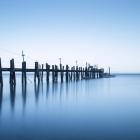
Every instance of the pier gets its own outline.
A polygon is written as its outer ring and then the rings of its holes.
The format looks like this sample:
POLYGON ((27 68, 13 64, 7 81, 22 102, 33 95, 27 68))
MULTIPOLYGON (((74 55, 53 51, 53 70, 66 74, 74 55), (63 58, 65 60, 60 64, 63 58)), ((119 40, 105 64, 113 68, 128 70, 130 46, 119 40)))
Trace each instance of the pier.
POLYGON ((16 84, 16 72, 21 72, 22 76, 21 75, 22 80, 22 84, 25 85, 26 85, 27 79, 27 73, 32 72, 34 73, 34 80, 35 84, 37 82, 39 83, 44 80, 43 79, 44 73, 45 73, 47 83, 49 83, 50 79, 50 74, 51 76, 53 84, 54 83, 58 82, 58 80, 59 78, 61 82, 66 82, 76 80, 81 80, 86 79, 84 80, 93 79, 103 78, 105 74, 103 68, 99 69, 93 66, 87 66, 87 65, 84 67, 75 66, 71 67, 68 65, 65 66, 61 64, 61 61, 59 66, 57 65, 49 65, 47 62, 45 66, 43 64, 41 65, 37 62, 34 63, 34 68, 27 68, 26 63, 26 61, 23 61, 22 63, 22 67, 20 68, 16 68, 15 66, 14 59, 11 59, 10 62, 10 67, 8 68, 3 68, 2 66, 2 62, 0 57, 0 86, 3 86, 3 72, 8 72, 10 73, 9 77, 9 81, 10 85, 15 86, 16 84))

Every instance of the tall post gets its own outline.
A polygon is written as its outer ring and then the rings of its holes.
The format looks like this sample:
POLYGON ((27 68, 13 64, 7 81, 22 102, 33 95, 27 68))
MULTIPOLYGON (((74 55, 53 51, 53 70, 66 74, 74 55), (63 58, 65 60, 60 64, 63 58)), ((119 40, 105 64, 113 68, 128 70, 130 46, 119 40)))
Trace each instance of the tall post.
POLYGON ((78 80, 78 66, 76 66, 76 80, 78 80))
POLYGON ((52 82, 55 82, 54 69, 54 65, 52 65, 52 82))
POLYGON ((14 59, 10 60, 10 84, 12 85, 16 85, 16 81, 15 70, 14 59))
POLYGON ((49 66, 47 62, 46 65, 46 77, 47 83, 49 83, 49 79, 50 69, 50 64, 49 66))
POLYGON ((35 62, 35 67, 34 80, 36 84, 36 77, 38 80, 38 84, 40 81, 40 77, 39 70, 39 66, 38 62, 35 62))
POLYGON ((57 82, 58 80, 58 67, 59 66, 55 65, 55 69, 54 76, 54 81, 57 82))
POLYGON ((69 67, 70 66, 66 65, 66 82, 68 82, 69 77, 68 79, 69 75, 68 72, 69 74, 69 67))
POLYGON ((22 85, 23 83, 26 84, 26 62, 24 60, 22 63, 22 85))
POLYGON ((75 71, 75 65, 73 68, 73 79, 76 80, 75 71))
POLYGON ((64 65, 63 67, 61 63, 60 65, 60 70, 61 78, 61 82, 63 82, 63 81, 64 71, 63 73, 64 69, 64 65))

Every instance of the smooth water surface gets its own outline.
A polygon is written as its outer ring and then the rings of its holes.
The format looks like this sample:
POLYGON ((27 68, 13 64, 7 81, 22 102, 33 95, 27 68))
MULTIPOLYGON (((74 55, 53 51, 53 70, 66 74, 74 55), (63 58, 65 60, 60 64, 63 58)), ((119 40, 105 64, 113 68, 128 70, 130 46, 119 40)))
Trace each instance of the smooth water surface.
POLYGON ((9 84, 9 75, 6 74, 4 77, 4 85, 3 90, 0 91, 0 140, 11 139, 19 140, 23 139, 44 140, 59 140, 63 139, 68 140, 78 139, 91 140, 101 139, 106 140, 113 139, 122 140, 140 140, 140 75, 119 75, 114 78, 99 79, 91 80, 72 81, 67 83, 60 83, 60 82, 53 84, 50 81, 50 84, 46 84, 45 77, 43 83, 35 85, 33 81, 33 75, 28 75, 27 88, 22 87, 21 82, 21 75, 17 75, 17 84, 15 89, 10 89, 9 84))

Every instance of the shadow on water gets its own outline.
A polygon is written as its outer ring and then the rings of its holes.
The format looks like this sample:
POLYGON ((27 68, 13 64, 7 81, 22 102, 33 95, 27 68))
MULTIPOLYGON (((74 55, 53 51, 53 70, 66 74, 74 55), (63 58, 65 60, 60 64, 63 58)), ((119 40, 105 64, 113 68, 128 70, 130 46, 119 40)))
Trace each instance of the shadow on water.
POLYGON ((16 89, 16 85, 12 84, 10 84, 10 94, 11 108, 12 112, 14 110, 15 102, 16 89))
POLYGON ((48 81, 46 84, 46 98, 48 99, 49 98, 50 86, 48 81))
POLYGON ((67 82, 66 83, 66 95, 68 98, 69 90, 69 84, 71 83, 67 82))
POLYGON ((58 91, 58 84, 59 83, 55 82, 53 83, 52 84, 52 95, 55 96, 58 91))
POLYGON ((62 81, 60 84, 60 100, 61 100, 63 92, 64 84, 62 81))
POLYGON ((0 85, 0 113, 1 115, 2 105, 3 93, 3 86, 0 85))
POLYGON ((36 82, 35 81, 34 86, 35 98, 37 104, 39 99, 40 86, 40 82, 36 82))
POLYGON ((27 96, 27 84, 26 83, 22 83, 22 97, 23 105, 23 109, 25 109, 27 96))

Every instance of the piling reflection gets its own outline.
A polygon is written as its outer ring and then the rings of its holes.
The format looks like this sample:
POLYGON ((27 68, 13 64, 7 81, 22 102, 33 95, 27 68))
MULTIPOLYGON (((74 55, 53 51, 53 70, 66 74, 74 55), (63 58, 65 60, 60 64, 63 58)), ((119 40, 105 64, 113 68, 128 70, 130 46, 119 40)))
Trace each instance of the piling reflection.
MULTIPOLYGON (((63 102, 66 96, 67 100, 69 97, 70 99, 73 97, 77 99, 79 96, 79 91, 82 91, 80 92, 81 94, 84 90, 88 95, 89 89, 89 83, 88 81, 84 82, 75 80, 76 81, 60 82, 54 82, 50 83, 46 82, 47 83, 39 82, 34 82, 34 91, 31 86, 31 92, 30 90, 29 96, 30 98, 28 99, 31 104, 32 100, 32 96, 34 100, 35 99, 33 102, 36 104, 40 104, 39 99, 41 100, 43 96, 46 96, 47 101, 52 101, 52 99, 61 102, 63 102), (46 94, 44 95, 44 89, 46 90, 46 94), (33 97, 32 95, 33 92, 33 97)), ((19 104, 21 99, 21 107, 24 113, 25 111, 25 109, 28 108, 27 101, 27 86, 26 82, 24 83, 22 83, 20 91, 21 92, 20 96, 16 96, 18 97, 18 101, 17 102, 19 106, 19 104), (19 100, 19 97, 22 97, 20 98, 19 100)), ((16 85, 14 85, 10 84, 10 99, 11 109, 13 110, 15 109, 15 105, 16 89, 16 85)), ((2 107, 2 103, 3 93, 2 88, 0 88, 0 112, 2 107)), ((29 84, 28 87, 30 87, 29 84)), ((18 91, 20 90, 18 89, 17 89, 18 91)))
POLYGON ((27 92, 27 86, 26 82, 24 83, 22 83, 22 97, 23 105, 23 109, 25 109, 26 104, 27 92))
POLYGON ((64 83, 62 81, 60 84, 60 100, 61 100, 63 92, 64 83))
POLYGON ((52 83, 52 95, 55 96, 57 94, 58 90, 58 84, 59 83, 56 82, 52 83))
POLYGON ((49 91, 50 87, 49 89, 49 83, 47 81, 46 88, 46 96, 48 99, 49 95, 49 91))
POLYGON ((0 113, 1 115, 2 105, 3 93, 3 86, 0 85, 0 113))
POLYGON ((35 82, 34 85, 35 96, 36 104, 38 102, 39 98, 40 86, 40 82, 35 82))
POLYGON ((11 106, 12 112, 14 110, 15 102, 16 89, 16 85, 14 84, 10 84, 10 96, 11 106))
POLYGON ((69 82, 66 82, 66 95, 68 98, 69 88, 69 82))

